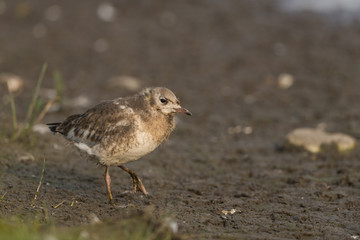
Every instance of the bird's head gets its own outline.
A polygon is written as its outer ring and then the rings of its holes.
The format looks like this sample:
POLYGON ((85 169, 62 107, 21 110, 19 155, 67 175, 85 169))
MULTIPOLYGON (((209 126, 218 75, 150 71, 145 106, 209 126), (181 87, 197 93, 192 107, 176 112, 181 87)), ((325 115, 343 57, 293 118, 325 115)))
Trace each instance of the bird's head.
POLYGON ((172 91, 166 88, 162 87, 155 87, 157 88, 152 88, 148 89, 148 93, 149 91, 151 105, 157 109, 157 110, 162 112, 162 113, 167 115, 176 113, 178 112, 186 114, 190 116, 193 114, 188 110, 184 108, 180 105, 180 102, 172 91))

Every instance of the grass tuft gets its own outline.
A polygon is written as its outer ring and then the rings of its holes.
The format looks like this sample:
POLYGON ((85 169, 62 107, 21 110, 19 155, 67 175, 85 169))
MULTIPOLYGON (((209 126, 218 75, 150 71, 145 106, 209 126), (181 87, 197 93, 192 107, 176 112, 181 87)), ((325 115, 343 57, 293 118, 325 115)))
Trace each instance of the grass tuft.
POLYGON ((65 93, 64 95, 66 89, 65 84, 63 80, 63 78, 60 73, 60 72, 56 70, 56 71, 53 72, 54 85, 56 92, 57 97, 55 101, 61 105, 64 98, 65 93))
POLYGON ((9 87, 9 83, 7 81, 7 87, 10 105, 11 109, 12 129, 10 136, 10 140, 15 141, 20 139, 24 139, 24 137, 28 136, 33 126, 41 121, 54 103, 59 101, 63 98, 65 88, 60 73, 56 71, 54 73, 54 82, 57 94, 55 98, 50 100, 45 104, 39 97, 40 90, 47 68, 47 62, 42 67, 31 102, 27 110, 27 114, 23 123, 19 124, 17 117, 16 105, 15 102, 14 97, 9 87))
POLYGON ((30 205, 33 206, 34 206, 36 200, 41 186, 45 171, 45 159, 44 157, 42 172, 39 184, 38 185, 36 192, 32 201, 30 205))
POLYGON ((33 113, 36 103, 38 103, 38 97, 41 85, 45 75, 47 67, 47 63, 45 63, 42 67, 40 75, 38 79, 34 94, 32 100, 32 101, 28 110, 25 120, 25 124, 30 124, 30 120, 33 114, 33 113))

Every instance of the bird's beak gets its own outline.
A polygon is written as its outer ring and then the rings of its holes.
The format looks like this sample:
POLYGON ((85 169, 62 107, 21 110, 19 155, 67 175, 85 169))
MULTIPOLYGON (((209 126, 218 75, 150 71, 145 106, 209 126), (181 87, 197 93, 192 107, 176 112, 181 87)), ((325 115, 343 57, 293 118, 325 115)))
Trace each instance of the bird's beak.
POLYGON ((187 115, 192 116, 192 113, 188 110, 182 107, 175 109, 176 112, 183 113, 187 115))

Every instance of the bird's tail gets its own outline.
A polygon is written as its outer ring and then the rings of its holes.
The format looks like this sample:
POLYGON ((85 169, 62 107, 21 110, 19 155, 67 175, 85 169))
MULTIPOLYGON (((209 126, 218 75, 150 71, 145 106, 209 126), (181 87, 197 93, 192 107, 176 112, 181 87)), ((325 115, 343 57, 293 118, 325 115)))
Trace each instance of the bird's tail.
POLYGON ((45 124, 48 125, 50 130, 55 133, 57 132, 57 127, 62 123, 60 122, 56 123, 49 123, 45 124))

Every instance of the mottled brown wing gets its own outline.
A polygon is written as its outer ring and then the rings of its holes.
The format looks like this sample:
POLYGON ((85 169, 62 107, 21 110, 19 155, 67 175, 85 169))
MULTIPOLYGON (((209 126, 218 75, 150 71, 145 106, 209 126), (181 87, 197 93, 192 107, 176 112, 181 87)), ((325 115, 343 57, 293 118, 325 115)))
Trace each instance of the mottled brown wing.
POLYGON ((63 134, 66 138, 72 141, 84 143, 91 147, 102 142, 104 144, 112 138, 117 138, 124 136, 132 130, 134 125, 133 117, 131 115, 132 111, 128 111, 128 109, 125 105, 121 105, 121 101, 117 100, 118 101, 106 101, 88 110, 82 114, 71 115, 56 128, 56 132, 63 134))

